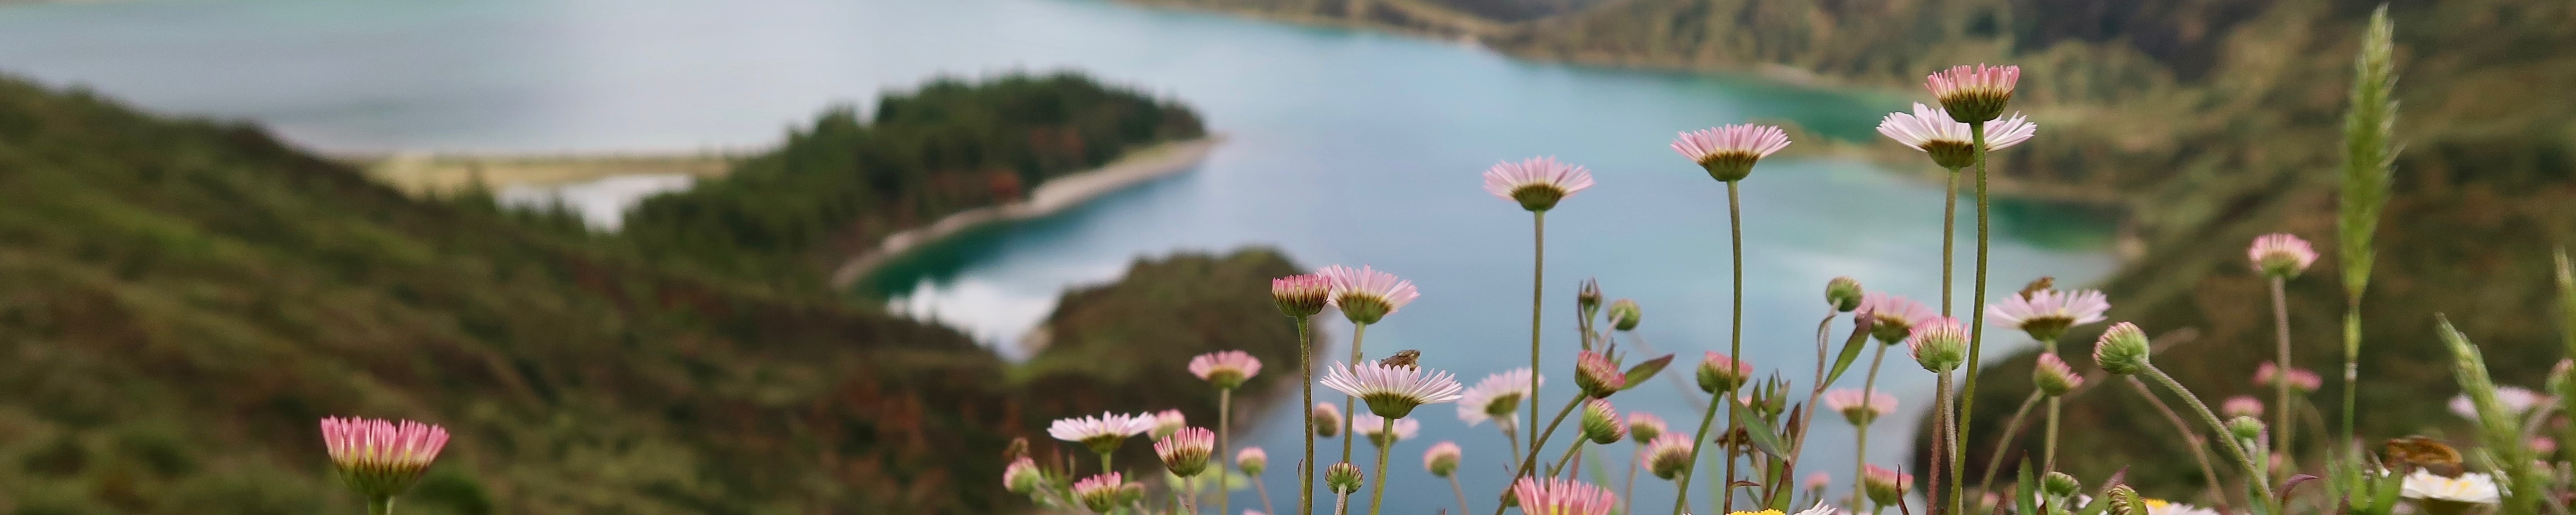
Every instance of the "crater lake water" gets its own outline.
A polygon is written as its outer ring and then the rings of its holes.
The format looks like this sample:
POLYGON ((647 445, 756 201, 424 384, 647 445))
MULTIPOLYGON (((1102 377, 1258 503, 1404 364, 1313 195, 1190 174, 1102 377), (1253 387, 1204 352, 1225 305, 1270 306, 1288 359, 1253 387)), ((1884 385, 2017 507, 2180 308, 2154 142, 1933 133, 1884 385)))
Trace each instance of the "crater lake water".
MULTIPOLYGON (((333 152, 426 151, 471 152, 666 151, 760 148, 832 104, 858 104, 940 74, 979 76, 1014 70, 1073 69, 1190 103, 1228 140, 1201 166, 1041 219, 976 230, 904 258, 860 288, 911 314, 956 325, 1010 354, 1065 288, 1114 280, 1137 258, 1261 245, 1282 249, 1305 267, 1370 264, 1416 281, 1424 296, 1369 331, 1369 354, 1421 348, 1425 367, 1456 371, 1465 382, 1527 363, 1530 215, 1481 191, 1479 173, 1496 161, 1546 155, 1591 167, 1600 182, 1548 214, 1546 393, 1551 404, 1571 396, 1572 296, 1577 280, 1596 277, 1609 296, 1640 301, 1645 315, 1637 334, 1660 351, 1684 354, 1670 374, 1686 375, 1699 353, 1729 345, 1728 229, 1723 187, 1665 146, 1675 132, 1756 119, 1788 119, 1824 136, 1881 145, 1870 127, 1910 98, 1807 88, 1735 76, 1608 69, 1517 60, 1455 42, 1074 0, 441 0, 155 0, 0 7, 0 69, 59 85, 81 85, 153 110, 255 121, 306 147, 333 152)), ((1745 182, 1745 359, 1799 382, 1811 374, 1823 283, 1838 274, 1927 302, 1938 295, 1941 192, 1870 162, 1837 158, 1770 158, 1745 182)), ((2041 206, 2017 204, 1998 220, 1991 289, 1999 296, 2042 274, 2078 285, 2102 276, 2113 262, 2100 246, 2064 243, 2099 238, 2109 227, 2041 206)), ((1421 452, 1434 441, 1455 439, 1469 450, 1461 473, 1475 510, 1491 510, 1507 455, 1494 426, 1465 427, 1448 405, 1421 409, 1422 436, 1396 444, 1388 509, 1418 515, 1455 505, 1445 483, 1421 472, 1421 452)), ((1899 414, 1876 425, 1870 460, 1897 465, 1933 380, 1897 350, 1879 384, 1904 399, 1899 414)), ((1298 405, 1268 402, 1260 424, 1237 441, 1270 449, 1272 500, 1293 506, 1298 405)), ((1851 429, 1829 417, 1814 431, 1805 469, 1830 471, 1839 491, 1852 479, 1851 429)), ((1657 384, 1617 396, 1623 411, 1655 411, 1685 430, 1699 417, 1680 388, 1657 384)), ((1647 475, 1635 489, 1643 511, 1669 504, 1673 489, 1647 475)), ((1624 479, 1630 443, 1599 452, 1612 484, 1624 479)), ((1323 357, 1346 356, 1348 325, 1334 322, 1323 357)), ((628 202, 614 193, 573 195, 567 202, 628 202)), ((1996 332, 2004 349, 2030 344, 2015 332, 1996 332)), ((1963 282, 1973 239, 1960 234, 1963 282)), ((1231 505, 1257 508, 1256 496, 1241 491, 1231 505)), ((1272 363, 1266 374, 1294 374, 1290 364, 1272 363)))

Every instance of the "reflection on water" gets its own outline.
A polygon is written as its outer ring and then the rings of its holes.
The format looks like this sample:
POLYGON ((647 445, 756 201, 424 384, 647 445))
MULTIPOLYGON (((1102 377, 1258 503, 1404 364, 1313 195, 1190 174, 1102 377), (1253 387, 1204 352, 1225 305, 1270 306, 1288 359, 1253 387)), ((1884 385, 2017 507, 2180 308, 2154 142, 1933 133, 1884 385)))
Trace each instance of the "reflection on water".
POLYGON ((531 209, 551 209, 557 206, 568 208, 582 217, 586 224, 598 230, 613 231, 621 227, 624 213, 652 195, 688 189, 694 182, 695 176, 683 174, 640 174, 614 176, 576 183, 556 185, 512 185, 501 188, 494 196, 501 205, 531 209))

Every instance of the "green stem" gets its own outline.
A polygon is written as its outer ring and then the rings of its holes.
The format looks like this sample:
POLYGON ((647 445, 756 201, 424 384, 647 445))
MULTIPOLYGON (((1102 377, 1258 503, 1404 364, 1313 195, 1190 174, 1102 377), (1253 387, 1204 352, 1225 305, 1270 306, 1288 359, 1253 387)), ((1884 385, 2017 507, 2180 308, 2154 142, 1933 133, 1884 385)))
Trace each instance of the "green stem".
MULTIPOLYGON (((1622 508, 1618 513, 1633 513, 1633 494, 1635 482, 1640 468, 1639 463, 1644 460, 1640 458, 1632 458, 1624 485, 1619 504, 1622 508)), ((1637 447, 1645 447, 1642 443, 1637 447)))
MULTIPOLYGON (((2274 377, 2276 398, 2273 406, 2275 421, 2272 431, 2277 437, 2273 447, 2285 455, 2290 454, 2293 430, 2291 414, 2291 386, 2288 377, 2291 371, 2291 345, 2286 304, 2285 278, 2274 275, 2269 283, 2276 328, 2277 359, 2276 364, 2277 373, 2274 377)), ((2280 472, 2286 473, 2290 467, 2279 467, 2280 472)))
POLYGON ((1949 515, 1964 515, 1964 443, 1968 437, 1965 433, 1972 424, 1974 395, 1981 366, 1982 335, 1984 323, 1990 241, 1990 213, 1987 138, 1983 122, 1970 124, 1976 165, 1977 239, 1976 260, 1972 293, 1969 351, 1962 384, 1956 402, 1958 407, 1950 442, 1951 495, 1949 515))
POLYGON ((1255 489, 1263 503, 1264 509, 1263 513, 1277 513, 1266 490, 1266 484, 1256 479, 1252 485, 1255 489))
POLYGON ((1949 168, 1944 191, 1945 205, 1943 223, 1941 265, 1941 313, 1943 317, 1953 316, 1953 302, 1955 225, 1959 168, 1949 168))
MULTIPOLYGON (((1854 482, 1852 506, 1857 507, 1862 505, 1863 497, 1862 479, 1861 474, 1868 462, 1867 447, 1870 428, 1866 425, 1856 427, 1854 482)), ((1877 347, 1866 375, 1862 392, 1862 398, 1865 402, 1874 395, 1874 386, 1888 348, 1893 345, 1881 343, 1872 343, 1877 347)), ((1869 421, 1874 424, 1874 418, 1869 421)))
MULTIPOLYGON (((1351 431, 1357 414, 1354 396, 1346 395, 1342 418, 1343 427, 1340 433, 1343 441, 1343 446, 1340 462, 1349 462, 1352 458, 1354 442, 1356 435, 1351 431)), ((1363 358, 1362 347, 1367 324, 1357 324, 1355 328, 1348 365, 1357 365, 1363 358)))
POLYGON ((2129 384, 2174 426, 2176 431, 2184 437, 2186 444, 2205 477, 2204 484, 2208 487, 2205 495, 2214 501, 2221 513, 2231 513, 2220 485, 2222 481, 2207 454, 2207 442, 2178 414, 2142 381, 2131 375, 2125 378, 2129 384))
POLYGON ((1521 441, 1511 426, 1517 423, 1518 414, 1514 413, 1511 421, 1499 421, 1498 428, 1506 439, 1507 443, 1506 448, 1510 451, 1511 463, 1518 463, 1521 459, 1521 441))
POLYGON ((1218 442, 1214 458, 1218 464, 1219 473, 1217 479, 1219 507, 1214 513, 1218 515, 1225 515, 1230 508, 1230 493, 1225 465, 1229 452, 1230 408, 1231 388, 1220 389, 1220 406, 1218 430, 1218 442))
POLYGON ((1198 515, 1198 498, 1201 493, 1196 487, 1196 479, 1192 477, 1182 477, 1183 489, 1187 491, 1186 495, 1175 495, 1176 501, 1182 505, 1182 510, 1191 515, 1198 515))
POLYGON ((1372 495, 1370 505, 1370 515, 1379 515, 1385 485, 1387 481, 1387 472, 1390 453, 1395 435, 1393 428, 1396 419, 1391 417, 1383 418, 1383 423, 1380 434, 1386 441, 1376 445, 1378 453, 1376 465, 1375 482, 1372 488, 1372 495))
POLYGON ((1558 461, 1547 468, 1543 477, 1552 478, 1563 472, 1567 464, 1571 463, 1573 459, 1585 445, 1591 441, 1587 438, 1577 438, 1568 448, 1558 461))
POLYGON ((2004 458, 2018 434, 2023 422, 2044 397, 2034 390, 2016 410, 2013 416, 2007 419, 2002 435, 1995 441, 1999 443, 1990 455, 1989 464, 1981 474, 1976 491, 1991 491, 1990 487, 1995 476, 2004 463, 2004 458))
POLYGON ((1312 514, 1315 452, 1315 430, 1313 410, 1314 403, 1313 394, 1314 387, 1312 337, 1308 318, 1303 316, 1294 317, 1299 337, 1299 351, 1300 369, 1303 376, 1301 383, 1301 410, 1304 414, 1303 433, 1304 455, 1295 468, 1299 479, 1299 515, 1312 514))
MULTIPOLYGON (((2157 367, 2151 364, 2146 367, 2143 373, 2185 401, 2210 429, 2214 435, 2220 435, 2221 445, 2243 470, 2252 486, 2251 492, 2271 492, 2268 476, 2258 464, 2246 452, 2243 446, 2226 437, 2229 433, 2224 424, 2204 403, 2177 381, 2157 367)), ((2258 513, 2279 513, 2272 508, 2268 495, 2250 495, 2249 503, 2259 509, 2258 513)))
POLYGON ((388 515, 392 512, 393 498, 390 496, 385 496, 372 499, 368 501, 368 511, 370 515, 388 515))
POLYGON ((1453 491, 1460 508, 1458 512, 1461 515, 1468 513, 1468 506, 1467 501, 1463 493, 1463 488, 1457 478, 1456 474, 1453 473, 1445 476, 1453 487, 1453 491))
POLYGON ((1714 420, 1714 416, 1719 407, 1724 405, 1723 399, 1712 399, 1709 404, 1697 429, 1694 439, 1694 444, 1690 458, 1676 483, 1676 503, 1672 511, 1673 515, 1682 515, 1687 506, 1689 489, 1695 470, 1699 464, 1699 454, 1709 443, 1707 435, 1714 420))
MULTIPOLYGON (((1742 359, 1743 291, 1744 260, 1741 216, 1740 181, 1726 181, 1729 212, 1731 250, 1733 267, 1732 284, 1732 314, 1729 359, 1742 359)), ((1736 457, 1735 446, 1730 445, 1726 450, 1727 461, 1726 476, 1721 484, 1721 503, 1712 513, 1726 513, 1733 505, 1734 489, 1725 485, 1732 484, 1736 476, 1736 457)), ((1740 429, 1742 422, 1737 415, 1737 410, 1728 409, 1727 435, 1732 436, 1740 429)), ((1734 401, 1735 389, 1742 387, 1740 383, 1722 394, 1723 398, 1713 400, 1712 405, 1730 405, 1734 401)))
MULTIPOLYGON (((1580 394, 1570 399, 1548 425, 1543 433, 1533 433, 1539 442, 1544 442, 1550 439, 1566 417, 1578 406, 1585 397, 1580 394)), ((1524 456, 1517 469, 1511 477, 1515 479, 1530 475, 1536 467, 1537 454, 1533 452, 1524 456)), ((1494 515, 1501 515, 1506 508, 1499 503, 1494 515)), ((1510 492, 1506 486, 1506 493, 1510 492)))
POLYGON ((1105 474, 1112 471, 1112 460, 1113 452, 1100 452, 1101 460, 1102 473, 1105 474))
MULTIPOLYGON (((2361 340, 2361 327, 2359 313, 2359 294, 2355 293, 2349 300, 2343 326, 2345 359, 2343 373, 2342 408, 2340 430, 2341 440, 2345 442, 2356 442, 2355 419, 2358 384, 2358 356, 2361 340)), ((2360 459, 2356 447, 2355 460, 2360 459)))
POLYGON ((1950 439, 1955 438, 1956 433, 1954 411, 1955 403, 1953 377, 1948 371, 1937 373, 1935 405, 1933 414, 1935 427, 1935 441, 1931 448, 1931 457, 1928 461, 1930 470, 1926 476, 1927 486, 1926 491, 1927 509, 1934 511, 1935 515, 1939 515, 1952 494, 1942 488, 1941 473, 1946 467, 1946 455, 1951 449, 1950 439))
POLYGON ((2053 397, 2048 399, 2044 430, 2044 447, 2042 473, 2056 471, 2055 463, 2062 408, 2062 399, 2053 397))
POLYGON ((1337 493, 1335 508, 1333 513, 1336 515, 1347 515, 1348 511, 1348 501, 1349 495, 1345 493, 1337 493))
MULTIPOLYGON (((1526 395, 1532 423, 1540 409, 1539 393, 1541 362, 1541 343, 1544 270, 1544 211, 1533 211, 1533 300, 1532 305, 1530 386, 1526 395)), ((1538 453, 1541 443, 1537 433, 1532 432, 1528 444, 1528 454, 1534 456, 1538 453)))

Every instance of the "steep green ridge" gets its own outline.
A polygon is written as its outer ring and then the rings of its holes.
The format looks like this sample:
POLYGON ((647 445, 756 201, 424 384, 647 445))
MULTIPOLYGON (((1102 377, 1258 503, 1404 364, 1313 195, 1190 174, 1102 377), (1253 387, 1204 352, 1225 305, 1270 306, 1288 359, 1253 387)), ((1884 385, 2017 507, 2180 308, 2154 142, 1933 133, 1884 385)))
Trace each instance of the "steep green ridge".
MULTIPOLYGON (((2038 139, 1997 156, 1998 186, 2007 191, 2097 201, 2125 211, 2130 263, 2103 284, 2115 303, 2114 319, 2138 321, 2152 332, 2194 327, 2201 336, 2161 364, 2213 400, 2251 391, 2250 370, 2269 356, 2269 307, 2263 286, 2244 265, 2243 248, 2258 233, 2289 230, 2331 249, 2341 114, 2362 22, 2379 2, 2344 0, 2189 0, 2169 2, 2102 0, 1629 0, 1607 2, 1495 27, 1360 20, 1363 24, 1451 36, 1465 34, 1515 56, 1615 65, 1741 71, 1795 69, 1841 83, 1919 91, 1922 75, 1949 64, 2018 63, 2026 72, 2015 104, 2043 125, 2038 139)), ((2576 33, 2576 4, 2549 0, 2395 1, 2401 107, 2397 190, 2381 227, 2378 275, 2366 304, 2361 423, 2365 439, 2399 436, 2455 423, 2440 405, 2455 389, 2429 321, 2444 311, 2489 352, 2501 381, 2531 386, 2558 354, 2554 324, 2547 321, 2547 250, 2576 234, 2576 103, 2559 98, 2576 84, 2576 33)), ((2120 386, 2070 404, 2066 446, 2087 450, 2067 457, 2080 477, 2101 478, 2124 465, 2155 494, 2182 494, 2197 477, 2159 416, 2120 386)), ((2291 284, 2297 365, 2338 376, 2341 290, 2328 274, 2291 284)), ((1979 395, 1975 432, 1990 436, 2027 390, 2028 355, 1999 367, 1979 395)), ((1268 14, 1289 0, 1164 0, 1168 2, 1268 14)), ((1911 151, 1871 140, 1891 161, 1929 168, 1911 151)), ((2340 381, 2330 381, 2318 399, 2339 398, 2340 381)), ((2006 269, 1995 276, 2004 285, 2027 280, 2006 269)), ((1980 440, 1971 455, 1979 468, 1990 443, 1980 440)), ((2070 335, 2078 355, 2093 334, 2070 335)))
POLYGON ((1000 450, 1013 437, 1042 435, 1049 418, 1108 409, 1135 410, 1181 405, 1212 414, 1198 381, 1177 370, 1190 354, 1240 347, 1284 363, 1294 352, 1293 330, 1257 290, 1296 267, 1269 250, 1141 263, 1127 282, 1071 295, 1053 330, 1066 337, 1024 369, 1004 362, 956 331, 849 304, 843 297, 661 266, 561 218, 499 212, 485 198, 453 202, 411 199, 343 167, 284 146, 253 126, 146 116, 79 90, 59 92, 0 78, 0 514, 208 514, 347 513, 359 509, 330 476, 315 423, 324 414, 412 418, 447 425, 456 437, 430 478, 404 499, 403 513, 956 513, 1012 510, 1022 504, 999 490, 1000 450), (1111 344, 1149 362, 1112 368, 1069 359, 1111 344), (1130 332, 1125 324, 1206 329, 1201 332, 1130 332), (1194 320, 1231 320, 1220 334, 1194 320))
POLYGON ((1187 106, 1095 82, 1075 72, 1046 75, 1014 74, 974 83, 953 79, 937 79, 911 92, 883 97, 868 114, 844 106, 825 113, 809 127, 793 131, 780 149, 741 161, 722 179, 703 182, 690 190, 649 198, 627 217, 623 235, 649 255, 731 275, 763 278, 787 284, 813 285, 839 261, 872 247, 891 233, 928 224, 949 214, 1017 199, 1047 179, 1103 165, 1135 147, 1205 135, 1200 120, 1187 106))

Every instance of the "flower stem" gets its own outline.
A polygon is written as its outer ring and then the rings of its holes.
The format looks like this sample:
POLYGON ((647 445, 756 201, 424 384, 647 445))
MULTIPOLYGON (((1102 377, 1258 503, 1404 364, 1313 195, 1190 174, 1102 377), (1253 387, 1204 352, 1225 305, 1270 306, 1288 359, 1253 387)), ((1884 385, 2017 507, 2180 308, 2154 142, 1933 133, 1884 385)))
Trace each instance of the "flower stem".
MULTIPOLYGON (((1346 395, 1342 418, 1343 426, 1341 433, 1343 444, 1340 462, 1349 462, 1353 453, 1354 442, 1356 435, 1351 431, 1357 414, 1354 396, 1346 395)), ((1353 365, 1360 363, 1363 358, 1362 347, 1367 324, 1357 324, 1355 328, 1348 364, 1353 365)))
POLYGON ((1198 498, 1201 492, 1196 487, 1196 478, 1184 477, 1182 481, 1182 489, 1188 491, 1186 495, 1175 494, 1176 501, 1180 503, 1183 511, 1191 515, 1198 515, 1198 498))
POLYGON ((1266 490, 1266 486, 1263 482, 1256 479, 1251 484, 1255 489, 1263 503, 1264 509, 1263 513, 1277 513, 1266 490))
POLYGON ((375 498, 368 501, 368 511, 370 515, 388 515, 392 512, 393 498, 389 496, 375 498))
POLYGON ((1113 471, 1112 462, 1113 452, 1100 452, 1101 460, 1101 472, 1105 474, 1113 471))
POLYGON ((1707 407, 1695 433, 1693 448, 1690 457, 1676 482, 1676 502, 1672 511, 1672 515, 1682 515, 1687 507, 1689 490, 1692 478, 1699 463, 1700 452, 1708 445, 1708 433, 1718 409, 1724 405, 1721 398, 1713 398, 1707 407))
POLYGON ((1336 493, 1336 502, 1334 512, 1335 515, 1347 515, 1348 511, 1348 502, 1349 494, 1345 493, 1336 493))
MULTIPOLYGON (((2252 486, 2251 492, 2272 492, 2267 475, 2242 446, 2223 437, 2229 433, 2225 426, 2207 406, 2186 388, 2156 366, 2149 364, 2142 373, 2160 384, 2185 401, 2210 429, 2214 435, 2220 435, 2225 445, 2221 445, 2243 470, 2252 486)), ((2249 503, 2258 509, 2258 513, 2278 513, 2271 506, 2267 495, 2250 495, 2249 503)))
POLYGON ((1455 473, 1446 476, 1453 488, 1453 494, 1455 494, 1459 507, 1458 513, 1461 515, 1468 513, 1468 506, 1467 501, 1463 493, 1463 489, 1455 473))
MULTIPOLYGON (((1533 211, 1533 299, 1532 303, 1530 387, 1526 395, 1532 424, 1540 408, 1539 393, 1542 339, 1544 264, 1544 211, 1533 211)), ((1535 457, 1542 443, 1534 431, 1528 444, 1528 454, 1535 457)))
MULTIPOLYGON (((1632 459, 1623 488, 1620 505, 1624 508, 1618 511, 1621 513, 1633 513, 1633 494, 1635 482, 1639 471, 1639 462, 1643 461, 1641 453, 1640 458, 1632 459)), ((1638 446, 1643 448, 1643 443, 1638 446)))
POLYGON ((2062 407, 2062 399, 2054 397, 2047 399, 2047 409, 2045 417, 2042 469, 2043 473, 2056 471, 2055 462, 2059 432, 2062 407))
MULTIPOLYGON (((1571 398, 1547 426, 1543 433, 1533 433, 1539 442, 1544 442, 1552 438, 1553 434, 1567 416, 1578 406, 1585 397, 1580 394, 1571 398)), ((1536 467, 1537 453, 1531 453, 1523 457, 1518 468, 1511 477, 1515 479, 1530 475, 1536 467)), ((1506 508, 1499 503, 1494 515, 1501 515, 1506 508)))
MULTIPOLYGON (((2291 385, 2288 377, 2291 370, 2291 344, 2286 306, 2285 277, 2273 276, 2269 284, 2276 329, 2277 358, 2276 365, 2277 373, 2274 377, 2276 398, 2274 403, 2275 423, 2272 431, 2276 436, 2274 448, 2285 454, 2292 452, 2291 447, 2293 428, 2291 414, 2291 385)), ((2281 472, 2286 474, 2290 467, 2280 467, 2281 472)))
POLYGON ((1225 515, 1230 508, 1230 493, 1227 476, 1224 464, 1229 453, 1230 408, 1231 388, 1221 388, 1220 393, 1220 403, 1217 446, 1215 456, 1218 466, 1217 482, 1219 503, 1219 509, 1213 512, 1217 515, 1225 515))
POLYGON ((1956 391, 1951 374, 1945 371, 1937 374, 1935 407, 1936 441, 1932 451, 1931 468, 1933 473, 1927 474, 1927 507, 1937 512, 1951 515, 1963 515, 1954 476, 1953 490, 1947 491, 1942 490, 1941 472, 1954 445, 1953 441, 1958 433, 1954 413, 1956 391), (1952 508, 1946 512, 1939 512, 1944 503, 1952 508))
MULTIPOLYGON (((1744 266, 1740 192, 1740 181, 1726 181, 1729 212, 1731 250, 1733 267, 1732 284, 1732 315, 1729 359, 1742 359, 1743 285, 1744 266)), ((1730 487, 1736 476, 1735 446, 1729 445, 1726 451, 1727 460, 1726 475, 1721 485, 1720 505, 1711 513, 1727 513, 1733 505, 1734 488, 1730 487)), ((1742 423, 1735 410, 1728 409, 1727 435, 1731 437, 1740 429, 1742 423)), ((1735 387, 1722 393, 1723 399, 1713 399, 1712 406, 1732 404, 1735 393, 1735 387)))
POLYGON ((1982 335, 1984 327, 1987 274, 1989 265, 1990 231, 1990 205, 1988 192, 1989 172, 1985 123, 1970 123, 1976 168, 1977 234, 1976 260, 1972 293, 1969 353, 1964 369, 1962 385, 1956 395, 1957 412, 1953 417, 1949 459, 1951 479, 1949 515, 1964 515, 1964 445, 1973 415, 1974 394, 1981 365, 1982 335))
POLYGON ((1561 473, 1579 452, 1590 440, 1586 438, 1577 438, 1569 447, 1556 463, 1549 466, 1542 477, 1552 478, 1561 473))
POLYGON ((1299 337, 1299 349, 1300 371, 1304 377, 1301 383, 1301 410, 1304 415, 1303 431, 1304 457, 1295 466, 1299 481, 1299 515, 1312 515, 1314 471, 1312 464, 1315 460, 1315 430, 1313 410, 1313 390, 1315 382, 1313 375, 1312 335, 1308 318, 1303 316, 1294 317, 1299 337))
POLYGON ((1511 417, 1515 420, 1507 421, 1498 420, 1498 428, 1507 441, 1506 449, 1510 450, 1512 463, 1517 463, 1521 461, 1521 441, 1512 427, 1516 422, 1519 414, 1516 413, 1511 417))
POLYGON ((2004 426, 2002 435, 1995 441, 1999 443, 1990 455, 1989 463, 1980 476, 1977 491, 1991 491, 1990 487, 1995 476, 2003 464, 2005 456, 2023 423, 2027 417, 2043 398, 2039 392, 2033 391, 2017 409, 2004 426))
POLYGON ((1944 195, 1945 205, 1943 221, 1941 267, 1941 315, 1947 317, 1953 314, 1953 302, 1955 227, 1958 182, 1960 169, 1948 168, 1944 195))
POLYGON ((2188 421, 2183 418, 2141 381, 2133 377, 2127 377, 2127 382, 2168 420, 2184 438, 2187 445, 2205 477, 2208 488, 2206 495, 2215 501, 2221 513, 2229 513, 2223 493, 2219 487, 2221 481, 2212 462, 2207 455, 2207 443, 2197 432, 2190 427, 2188 421))
POLYGON ((1370 515, 1378 515, 1387 478, 1387 470, 1391 448, 1395 438, 1393 427, 1396 419, 1392 417, 1385 417, 1380 433, 1387 441, 1375 446, 1378 452, 1376 470, 1370 505, 1370 515))
MULTIPOLYGON (((1854 490, 1851 505, 1856 508, 1862 505, 1863 493, 1861 472, 1865 470, 1868 460, 1867 447, 1870 428, 1866 425, 1856 426, 1855 447, 1854 490)), ((1865 402, 1874 396, 1874 386, 1889 345, 1873 342, 1876 349, 1865 378, 1861 397, 1865 402)), ((1874 417, 1870 422, 1875 423, 1874 417)))

